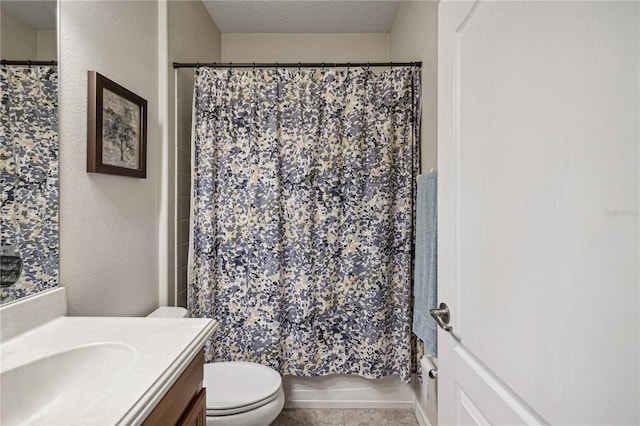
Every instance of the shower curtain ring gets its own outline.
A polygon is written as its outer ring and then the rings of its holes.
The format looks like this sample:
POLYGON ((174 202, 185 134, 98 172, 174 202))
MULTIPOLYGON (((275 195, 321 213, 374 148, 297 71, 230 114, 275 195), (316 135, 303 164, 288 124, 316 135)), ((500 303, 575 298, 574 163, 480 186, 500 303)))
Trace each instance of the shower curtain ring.
POLYGON ((298 62, 298 69, 300 72, 301 68, 301 64, 302 63, 298 62))
POLYGON ((32 61, 30 60, 26 61, 28 62, 28 66, 30 69, 32 65, 32 61))
POLYGON ((325 64, 326 63, 322 62, 322 70, 326 69, 325 68, 325 64))
POLYGON ((229 70, 231 70, 232 66, 232 62, 229 62, 229 70))
POLYGON ((367 62, 367 70, 370 70, 370 62, 367 62))
POLYGON ((251 63, 253 64, 253 69, 255 72, 256 66, 255 62, 251 63))

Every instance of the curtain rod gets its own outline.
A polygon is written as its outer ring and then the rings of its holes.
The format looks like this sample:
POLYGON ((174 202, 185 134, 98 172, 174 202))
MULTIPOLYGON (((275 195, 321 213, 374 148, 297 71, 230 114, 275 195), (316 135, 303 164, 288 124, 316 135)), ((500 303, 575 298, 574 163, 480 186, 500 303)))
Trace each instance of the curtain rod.
POLYGON ((9 66, 14 65, 41 66, 57 66, 57 61, 46 61, 24 60, 8 60, 2 59, 0 61, 0 65, 4 66, 8 65, 9 66))
POLYGON ((348 63, 350 62, 342 63, 255 63, 185 63, 173 62, 173 68, 197 68, 202 67, 225 68, 325 68, 348 67, 385 67, 408 66, 422 67, 422 61, 416 62, 370 62, 364 63, 360 62, 348 63))

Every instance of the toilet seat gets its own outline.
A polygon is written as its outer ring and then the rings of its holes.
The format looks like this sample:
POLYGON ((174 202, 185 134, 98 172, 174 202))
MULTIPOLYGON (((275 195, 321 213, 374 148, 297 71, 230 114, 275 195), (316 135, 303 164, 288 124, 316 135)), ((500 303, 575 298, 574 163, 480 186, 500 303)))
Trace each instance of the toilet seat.
POLYGON ((270 402, 251 410, 235 414, 223 416, 206 416, 206 426, 269 426, 277 417, 283 408, 285 400, 285 395, 282 388, 278 393, 276 398, 270 402))
POLYGON ((268 404, 275 400, 279 397, 280 391, 281 390, 277 390, 274 394, 267 398, 257 402, 245 406, 227 409, 212 409, 206 408, 206 416, 215 416, 217 417, 243 413, 250 411, 268 404))
POLYGON ((267 404, 278 398, 282 390, 282 383, 280 375, 271 368, 255 363, 237 361, 235 362, 218 362, 204 365, 204 384, 206 388, 206 408, 207 416, 226 416, 246 412, 267 404))

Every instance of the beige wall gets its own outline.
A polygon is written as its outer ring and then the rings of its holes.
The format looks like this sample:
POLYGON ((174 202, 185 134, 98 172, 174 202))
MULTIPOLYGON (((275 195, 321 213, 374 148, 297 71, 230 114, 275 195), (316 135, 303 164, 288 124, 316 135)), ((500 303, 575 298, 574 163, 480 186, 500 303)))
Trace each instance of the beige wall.
POLYGON ((222 37, 222 62, 362 62, 389 61, 389 38, 387 34, 234 34, 224 33, 222 37))
POLYGON ((1 16, 0 25, 2 36, 0 48, 2 59, 22 60, 37 59, 37 51, 38 43, 36 30, 5 11, 3 11, 1 16))
MULTIPOLYGON (((396 61, 406 61, 419 60, 423 61, 421 82, 422 89, 421 169, 423 173, 432 168, 437 168, 437 46, 438 2, 434 1, 401 2, 390 32, 390 44, 391 60, 396 61)), ((433 425, 437 425, 437 395, 436 382, 427 378, 426 372, 423 372, 424 381, 415 383, 416 400, 433 425)))
POLYGON ((37 30, 37 60, 57 60, 57 31, 53 30, 37 30))
MULTIPOLYGON (((191 164, 190 137, 194 70, 188 68, 175 70, 171 67, 169 71, 168 97, 169 111, 168 123, 169 145, 168 154, 166 190, 170 208, 167 217, 168 236, 166 246, 170 248, 167 254, 168 276, 166 289, 160 289, 167 292, 167 304, 186 307, 187 260, 188 250, 191 164)), ((168 52, 169 62, 220 62, 221 58, 220 48, 221 34, 200 1, 169 1, 168 6, 168 52)))
POLYGON ((60 5, 60 241, 60 282, 66 289, 70 315, 144 316, 158 305, 158 280, 160 160, 161 129, 159 107, 158 2, 100 2, 62 1, 60 5), (147 178, 142 179, 86 172, 87 92, 87 70, 94 70, 146 99, 148 103, 147 178))
POLYGON ((437 20, 438 1, 413 1, 401 3, 397 14, 390 31, 390 48, 391 60, 398 61, 422 60, 422 121, 421 144, 421 168, 423 173, 432 168, 437 168, 437 20))
POLYGON ((158 301, 184 304, 186 283, 186 225, 185 206, 188 213, 189 122, 179 122, 178 116, 190 116, 191 95, 175 89, 192 85, 192 71, 175 72, 169 63, 176 61, 220 61, 220 34, 200 1, 158 3, 141 1, 121 2, 86 2, 62 1, 60 9, 61 35, 60 63, 61 75, 60 135, 61 199, 60 271, 62 284, 67 290, 70 315, 145 315, 158 306, 158 301), (86 130, 87 70, 95 70, 145 98, 149 104, 148 118, 147 179, 138 179, 86 172, 86 130))
POLYGON ((54 30, 38 30, 32 27, 4 11, 2 13, 0 25, 1 31, 1 37, 0 50, 2 59, 21 60, 57 60, 57 32, 54 30))

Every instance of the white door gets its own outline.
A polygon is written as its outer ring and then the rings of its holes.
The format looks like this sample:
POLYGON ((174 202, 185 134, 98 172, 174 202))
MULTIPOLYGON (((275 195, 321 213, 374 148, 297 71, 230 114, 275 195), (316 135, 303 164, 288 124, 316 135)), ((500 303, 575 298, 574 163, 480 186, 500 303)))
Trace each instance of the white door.
POLYGON ((640 424, 639 405, 639 238, 640 2, 480 2, 441 2, 439 10, 439 220, 439 301, 449 304, 453 334, 439 330, 439 424, 640 424))

